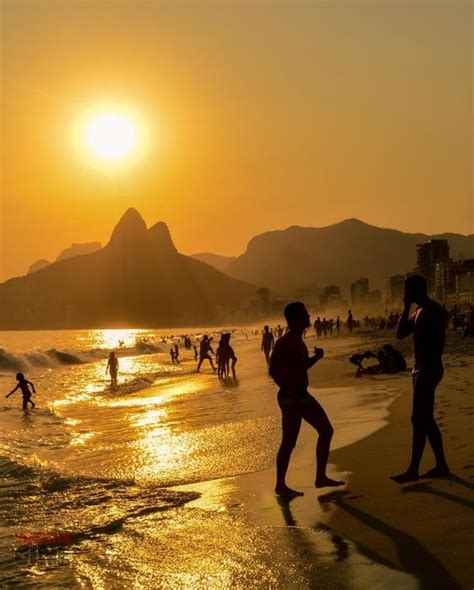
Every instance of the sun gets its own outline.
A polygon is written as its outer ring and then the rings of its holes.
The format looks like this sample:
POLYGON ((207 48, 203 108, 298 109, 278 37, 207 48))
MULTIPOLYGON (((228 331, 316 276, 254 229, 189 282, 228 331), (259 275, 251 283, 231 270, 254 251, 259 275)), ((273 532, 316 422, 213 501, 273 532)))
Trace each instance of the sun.
POLYGON ((130 117, 123 113, 115 111, 103 111, 92 116, 85 124, 84 137, 85 145, 90 153, 102 160, 109 162, 116 162, 121 161, 131 156, 138 146, 139 140, 139 134, 137 126, 130 117))

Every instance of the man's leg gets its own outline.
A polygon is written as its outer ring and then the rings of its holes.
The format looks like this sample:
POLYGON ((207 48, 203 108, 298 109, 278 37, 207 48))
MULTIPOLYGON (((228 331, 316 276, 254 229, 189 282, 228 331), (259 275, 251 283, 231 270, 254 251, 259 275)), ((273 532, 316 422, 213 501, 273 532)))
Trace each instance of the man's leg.
POLYGON ((270 349, 264 348, 264 352, 267 366, 269 366, 270 362, 270 349))
POLYGON ((209 361, 213 370, 214 370, 215 372, 216 368, 213 363, 212 359, 210 355, 207 355, 206 357, 209 361))
POLYGON ((327 476, 326 471, 330 448, 331 441, 334 431, 329 419, 322 406, 314 398, 310 397, 310 401, 305 403, 303 414, 303 418, 318 432, 318 441, 316 447, 316 457, 317 465, 315 485, 317 487, 333 486, 334 487, 344 485, 345 482, 331 479, 327 476))
MULTIPOLYGON (((443 477, 449 475, 450 473, 449 467, 446 460, 441 433, 434 417, 434 412, 433 410, 432 419, 428 425, 427 434, 428 440, 435 456, 435 466, 423 475, 422 477, 443 477)), ((435 380, 433 384, 433 401, 435 398, 435 389, 441 380, 442 374, 440 378, 435 380)))
POLYGON ((291 489, 286 484, 286 476, 291 455, 297 440, 301 425, 301 417, 292 401, 288 401, 285 405, 281 406, 282 416, 282 438, 276 461, 277 473, 277 477, 275 493, 280 496, 290 496, 303 495, 302 493, 291 489))
POLYGON ((421 477, 444 477, 450 474, 449 467, 446 460, 443 446, 442 435, 434 418, 428 429, 427 436, 435 457, 435 466, 423 475, 421 477))
POLYGON ((436 383, 431 375, 427 375, 425 371, 417 371, 413 376, 413 407, 411 419, 413 427, 411 460, 408 469, 403 473, 390 478, 400 484, 414 482, 419 479, 419 468, 423 454, 430 425, 434 420, 434 389, 436 383))

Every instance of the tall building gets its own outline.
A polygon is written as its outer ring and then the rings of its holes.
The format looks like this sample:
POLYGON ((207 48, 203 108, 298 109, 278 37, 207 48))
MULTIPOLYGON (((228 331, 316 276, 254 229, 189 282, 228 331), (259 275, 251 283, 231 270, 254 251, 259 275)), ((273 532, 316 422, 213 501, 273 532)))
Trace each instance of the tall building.
POLYGON ((405 275, 393 275, 387 279, 387 302, 391 305, 392 309, 397 309, 402 307, 402 302, 404 291, 404 287, 405 275))
POLYGON ((341 296, 340 287, 335 285, 330 285, 324 288, 324 293, 319 296, 320 304, 323 309, 327 306, 333 307, 337 307, 338 305, 342 304, 343 301, 341 296))
POLYGON ((360 278, 355 282, 351 284, 351 300, 352 306, 356 307, 360 307, 365 305, 367 301, 367 296, 369 292, 369 280, 366 278, 360 278))
POLYGON ((382 295, 379 289, 373 290, 368 292, 366 298, 366 305, 372 308, 381 308, 382 304, 382 295))
POLYGON ((257 313, 261 316, 265 316, 269 314, 270 308, 270 292, 268 288, 259 288, 256 293, 257 297, 257 313))
POLYGON ((427 281, 428 290, 430 293, 434 291, 435 287, 435 275, 436 263, 448 262, 449 258, 449 249, 450 251, 448 240, 431 240, 421 244, 417 244, 417 270, 427 281))
POLYGON ((448 298, 455 290, 455 264, 452 259, 445 260, 436 262, 434 266, 434 280, 433 291, 437 300, 441 302, 446 302, 448 298))

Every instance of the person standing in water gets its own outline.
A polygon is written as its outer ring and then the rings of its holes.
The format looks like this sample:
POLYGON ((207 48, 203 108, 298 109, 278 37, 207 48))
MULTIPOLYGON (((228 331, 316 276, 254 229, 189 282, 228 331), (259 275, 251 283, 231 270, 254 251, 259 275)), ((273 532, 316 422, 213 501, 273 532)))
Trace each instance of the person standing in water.
POLYGON ((204 335, 200 343, 200 356, 197 368, 198 373, 202 364, 206 359, 210 361, 211 366, 214 371, 216 370, 215 366, 214 366, 212 358, 209 353, 210 352, 214 354, 211 344, 211 339, 209 339, 207 335, 204 335))
POLYGON ((413 428, 411 461, 405 472, 390 478, 400 484, 417 481, 419 477, 419 468, 427 438, 431 446, 435 457, 435 466, 421 477, 446 477, 450 472, 445 456, 441 433, 434 417, 435 391, 443 376, 444 370, 442 360, 447 322, 447 314, 439 304, 428 297, 426 280, 420 275, 412 275, 405 280, 403 297, 404 309, 397 326, 397 338, 401 339, 413 334, 414 353, 413 384, 413 406, 411 420, 413 428), (414 314, 410 318, 410 308, 414 303, 418 306, 414 314))
POLYGON ((106 374, 110 373, 111 380, 111 384, 116 384, 117 382, 118 369, 119 365, 118 360, 114 352, 110 352, 107 364, 106 370, 106 374))
POLYGON ((25 378, 23 373, 17 373, 16 378, 18 382, 16 386, 10 393, 5 396, 7 398, 13 394, 18 388, 22 391, 23 400, 22 408, 25 412, 28 408, 28 403, 30 403, 33 409, 35 407, 35 403, 31 399, 32 393, 36 393, 33 383, 29 381, 25 378), (29 387, 30 385, 32 389, 31 393, 29 387))
POLYGON ((293 497, 304 493, 292 489, 286 485, 286 476, 291 455, 296 443, 303 418, 317 431, 319 436, 316 448, 317 466, 315 484, 317 488, 329 486, 342 486, 344 482, 331 479, 326 473, 331 441, 334 430, 323 408, 308 392, 308 370, 324 356, 324 349, 314 348, 314 355, 310 357, 302 336, 305 329, 310 326, 310 316, 303 302, 292 302, 285 307, 284 314, 290 330, 276 342, 270 363, 270 375, 279 387, 278 402, 282 415, 282 438, 276 461, 277 477, 275 492, 278 496, 293 497))
POLYGON ((262 336, 261 350, 263 350, 265 357, 266 362, 268 367, 270 363, 270 354, 274 347, 274 337, 268 325, 264 325, 264 330, 262 336))

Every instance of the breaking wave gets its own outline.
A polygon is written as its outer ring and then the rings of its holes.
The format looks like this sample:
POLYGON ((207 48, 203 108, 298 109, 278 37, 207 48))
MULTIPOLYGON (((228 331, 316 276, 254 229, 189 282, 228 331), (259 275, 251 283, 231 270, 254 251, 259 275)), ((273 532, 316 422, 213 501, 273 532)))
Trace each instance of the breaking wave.
MULTIPOLYGON (((44 350, 39 350, 22 353, 13 352, 0 348, 0 370, 13 371, 23 371, 31 368, 38 367, 53 368, 57 366, 86 364, 106 359, 108 355, 108 351, 101 349, 93 349, 78 351, 59 350, 55 348, 44 350)), ((133 347, 120 349, 117 356, 136 356, 161 352, 161 348, 154 343, 138 341, 133 347)))

